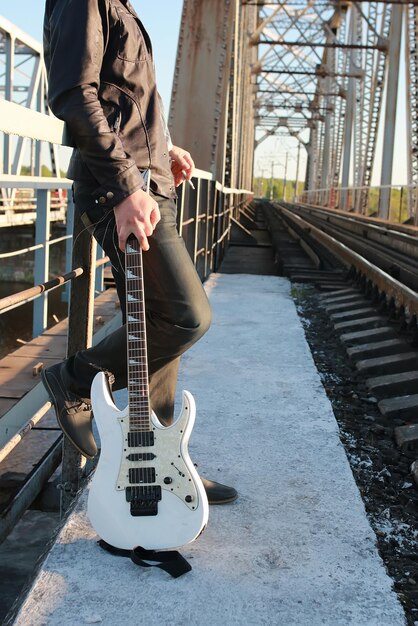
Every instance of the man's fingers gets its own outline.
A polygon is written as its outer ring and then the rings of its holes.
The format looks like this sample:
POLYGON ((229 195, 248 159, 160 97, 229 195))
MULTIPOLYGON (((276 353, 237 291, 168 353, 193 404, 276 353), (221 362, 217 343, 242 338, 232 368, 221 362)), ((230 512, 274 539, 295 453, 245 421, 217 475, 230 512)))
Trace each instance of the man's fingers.
POLYGON ((124 241, 123 237, 118 236, 118 245, 119 249, 123 252, 125 252, 125 250, 126 238, 124 241))
POLYGON ((140 228, 132 228, 129 233, 124 230, 118 233, 118 245, 122 252, 124 252, 126 247, 126 242, 129 236, 132 234, 136 237, 141 247, 144 251, 148 251, 150 246, 148 241, 147 236, 152 235, 153 231, 153 227, 149 225, 149 228, 144 230, 140 228))
POLYGON ((147 238, 145 234, 141 232, 141 236, 137 238, 143 251, 148 251, 150 246, 147 238))
POLYGON ((187 168, 186 169, 191 172, 192 172, 195 167, 194 161, 189 153, 186 153, 184 156, 184 160, 185 160, 187 164, 187 168))
POLYGON ((161 217, 158 205, 157 203, 150 215, 150 220, 153 227, 154 229, 157 224, 160 221, 161 217))
POLYGON ((141 190, 137 190, 114 208, 118 237, 118 242, 119 248, 123 251, 125 250, 128 237, 132 234, 136 237, 140 244, 141 248, 145 251, 149 250, 149 243, 147 238, 153 234, 156 225, 160 219, 160 213, 157 202, 148 194, 141 190))

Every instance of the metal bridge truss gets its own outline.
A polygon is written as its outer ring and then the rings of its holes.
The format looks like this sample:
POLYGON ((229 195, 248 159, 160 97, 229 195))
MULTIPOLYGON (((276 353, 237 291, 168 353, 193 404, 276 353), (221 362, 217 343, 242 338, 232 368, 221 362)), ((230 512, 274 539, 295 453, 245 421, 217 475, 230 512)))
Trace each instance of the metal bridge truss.
MULTIPOLYGON (((0 98, 19 104, 36 111, 44 113, 50 113, 46 102, 47 82, 43 59, 42 45, 0 15, 0 98)), ((41 160, 42 144, 23 137, 12 137, 5 133, 2 138, 3 154, 1 170, 4 174, 21 175, 23 163, 29 163, 29 174, 40 176, 42 167, 41 160)), ((57 146, 48 143, 51 160, 51 168, 54 175, 59 176, 59 155, 57 146)), ((3 203, 9 201, 13 195, 2 190, 3 203)))
MULTIPOLYGON (((323 0, 295 0, 268 2, 243 0, 243 5, 259 5, 258 28, 251 34, 250 43, 259 49, 258 60, 251 70, 256 77, 256 146, 284 129, 307 149, 307 164, 306 185, 307 190, 324 189, 323 204, 330 201, 329 194, 335 186, 363 188, 353 195, 341 193, 340 207, 364 212, 367 205, 368 193, 376 163, 378 131, 380 127, 383 138, 383 160, 381 166, 381 185, 391 185, 394 153, 394 139, 402 33, 405 25, 407 66, 411 79, 408 85, 409 135, 409 184, 417 186, 418 179, 418 80, 418 50, 417 46, 418 10, 414 2, 323 0)), ((391 192, 382 190, 378 214, 388 217, 391 192)), ((411 191, 409 195, 409 214, 414 214, 418 196, 411 191)))
POLYGON ((408 184, 409 188, 408 199, 408 210, 410 215, 415 214, 415 222, 418 223, 418 117, 418 7, 412 5, 408 10, 408 15, 406 27, 406 48, 405 53, 407 75, 411 78, 407 84, 407 102, 409 106, 407 108, 407 137, 409 141, 408 160, 408 184))

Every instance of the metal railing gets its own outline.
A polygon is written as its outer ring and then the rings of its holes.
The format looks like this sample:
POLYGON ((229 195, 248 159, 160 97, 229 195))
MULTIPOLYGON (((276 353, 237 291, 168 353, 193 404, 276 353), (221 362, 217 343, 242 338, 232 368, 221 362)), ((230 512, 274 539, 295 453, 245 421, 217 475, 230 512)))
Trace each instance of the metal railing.
POLYGON ((414 201, 418 196, 416 187, 408 185, 394 185, 390 186, 354 187, 336 187, 306 191, 296 197, 296 202, 324 208, 340 209, 346 211, 353 211, 368 216, 385 217, 395 223, 410 223, 418 225, 418 211, 414 201), (382 216, 380 208, 382 194, 389 195, 389 216, 382 216))
MULTIPOLYGON (((49 279, 49 248, 59 240, 50 240, 51 204, 51 190, 71 188, 71 181, 65 179, 1 176, 0 187, 11 190, 23 188, 36 190, 36 232, 35 245, 9 254, 24 254, 30 250, 35 250, 35 286, 0 300, 0 314, 33 300, 34 304, 34 337, 46 328, 49 291, 77 280, 77 289, 70 290, 67 356, 90 346, 93 340, 92 336, 95 281, 103 282, 95 271, 96 267, 102 268, 108 258, 97 259, 96 244, 74 212, 70 193, 66 209, 67 235, 58 239, 67 241, 67 270, 65 274, 49 279)), ((197 170, 194 177, 195 190, 183 184, 179 189, 178 210, 178 228, 202 280, 218 269, 223 258, 229 238, 232 217, 238 217, 240 209, 252 199, 252 192, 228 189, 214 181, 210 173, 197 170)), ((63 514, 69 509, 86 475, 85 460, 65 438, 62 447, 60 436, 28 477, 20 491, 0 517, 0 542, 4 539, 22 514, 40 492, 44 484, 62 461, 61 510, 63 514)), ((42 385, 38 383, 0 418, 0 461, 4 460, 39 422, 52 406, 42 385)), ((17 134, 65 145, 62 123, 14 104, 0 100, 0 131, 17 134)))
MULTIPOLYGON (((37 211, 38 201, 36 193, 31 189, 27 189, 23 188, 17 189, 13 186, 9 186, 4 182, 1 189, 9 191, 2 197, 0 197, 0 227, 12 227, 16 226, 34 224, 37 217, 37 211)), ((64 186, 51 192, 50 205, 50 221, 64 221, 66 215, 67 195, 66 191, 68 187, 64 186)))

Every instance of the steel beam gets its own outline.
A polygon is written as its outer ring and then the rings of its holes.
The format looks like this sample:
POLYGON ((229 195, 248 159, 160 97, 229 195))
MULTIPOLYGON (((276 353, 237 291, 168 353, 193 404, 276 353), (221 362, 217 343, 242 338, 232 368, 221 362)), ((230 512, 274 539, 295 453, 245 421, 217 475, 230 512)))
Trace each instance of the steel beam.
MULTIPOLYGON (((0 77, 0 91, 4 93, 4 99, 0 99, 0 107, 6 102, 24 104, 25 108, 42 113, 49 113, 45 96, 47 79, 44 65, 42 45, 0 15, 0 54, 5 55, 5 68, 0 77), (16 84, 17 77, 24 84, 16 84)), ((27 155, 26 147, 27 141, 24 137, 23 128, 21 136, 14 140, 7 133, 8 120, 0 118, 0 130, 6 131, 3 140, 3 173, 8 175, 13 173, 19 175, 22 165, 22 160, 27 155)), ((38 142, 31 147, 29 168, 31 173, 40 175, 42 166, 41 159, 41 144, 38 142)), ((53 174, 59 177, 58 148, 50 143, 51 167, 53 174)), ((7 195, 4 188, 0 188, 2 197, 12 205, 14 194, 7 195)), ((27 116, 23 114, 22 123, 26 122, 27 116)), ((41 125, 45 126, 43 118, 41 125)))
MULTIPOLYGON (((400 57, 404 8, 401 5, 393 7, 392 12, 390 35, 389 58, 389 62, 384 131, 381 182, 382 186, 390 186, 392 182, 392 175, 394 154, 395 134, 399 79, 400 57)), ((390 209, 390 189, 384 187, 381 191, 379 203, 379 217, 385 219, 389 219, 390 209)))
POLYGON ((235 3, 230 0, 213 0, 209 3, 202 0, 184 0, 170 110, 169 123, 174 143, 189 150, 199 168, 211 171, 219 181, 222 177, 224 169, 223 155, 225 151, 224 142, 228 95, 233 26, 235 14, 235 3))
MULTIPOLYGON (((355 77, 351 76, 349 81, 347 95, 347 104, 345 120, 343 150, 342 173, 342 187, 345 188, 349 186, 349 181, 351 162, 353 139, 353 134, 354 116, 356 104, 356 93, 357 85, 355 77)), ((357 31, 358 16, 357 11, 353 8, 351 13, 350 22, 350 37, 351 41, 356 41, 357 31)), ((348 210, 348 196, 345 190, 341 195, 341 208, 348 210)), ((350 70, 355 68, 355 54, 352 50, 349 58, 350 70)))

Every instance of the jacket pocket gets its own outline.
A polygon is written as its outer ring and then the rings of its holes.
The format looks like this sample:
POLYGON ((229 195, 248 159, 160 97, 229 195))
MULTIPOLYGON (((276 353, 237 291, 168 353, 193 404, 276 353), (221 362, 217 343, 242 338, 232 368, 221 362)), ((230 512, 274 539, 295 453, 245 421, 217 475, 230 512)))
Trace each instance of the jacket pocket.
POLYGON ((149 60, 149 53, 138 22, 132 14, 120 8, 117 8, 119 33, 118 54, 118 58, 122 60, 134 63, 149 60))

